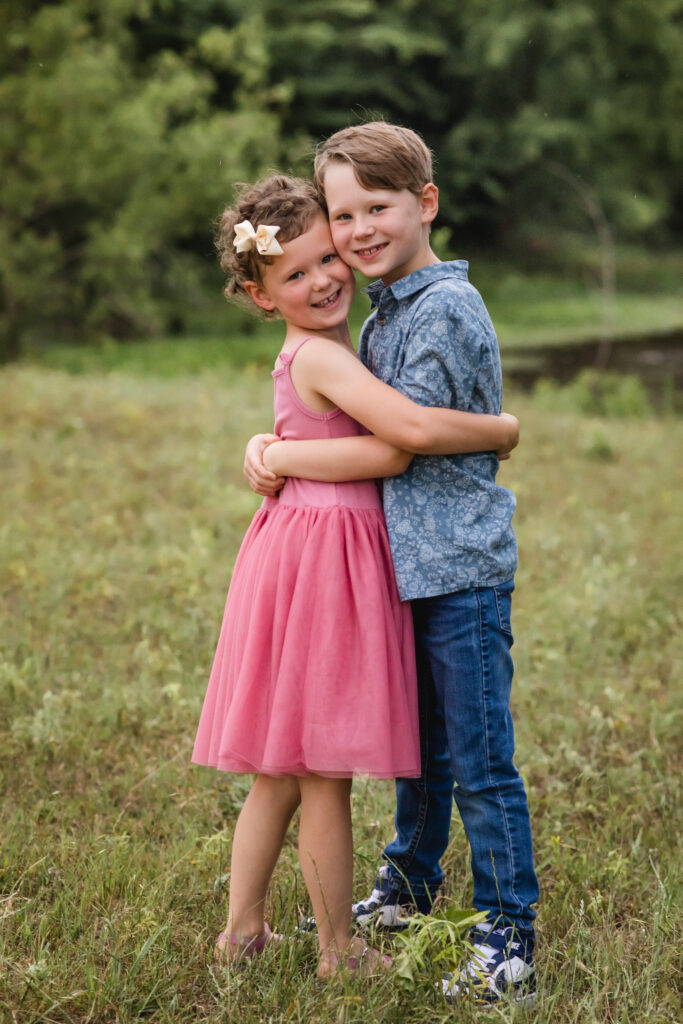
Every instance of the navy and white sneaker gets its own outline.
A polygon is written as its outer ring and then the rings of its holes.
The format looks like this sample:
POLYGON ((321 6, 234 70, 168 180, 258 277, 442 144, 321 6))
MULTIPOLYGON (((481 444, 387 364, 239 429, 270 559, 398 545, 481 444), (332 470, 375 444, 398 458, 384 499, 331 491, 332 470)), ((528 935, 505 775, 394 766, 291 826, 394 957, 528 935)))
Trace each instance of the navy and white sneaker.
POLYGON ((492 1004, 505 999, 521 1005, 530 1005, 536 999, 536 981, 532 946, 516 938, 514 927, 498 927, 482 924, 471 930, 470 938, 474 945, 474 952, 470 960, 459 974, 443 977, 441 984, 443 994, 449 1002, 464 997, 470 997, 482 1004, 492 1004))
MULTIPOLYGON (((392 877, 388 865, 383 865, 379 869, 371 895, 367 899, 352 905, 352 916, 354 925, 361 931, 373 927, 387 930, 398 931, 406 928, 410 922, 408 915, 418 909, 405 895, 392 886, 392 877)), ((302 935, 317 930, 317 925, 314 916, 301 919, 297 928, 297 934, 302 935)))
POLYGON ((366 899, 352 905, 353 920, 358 928, 363 929, 371 926, 394 931, 406 929, 410 922, 410 914, 416 911, 430 913, 432 901, 427 898, 413 900, 409 894, 395 888, 392 884, 392 875, 388 865, 383 865, 379 869, 371 895, 366 899), (424 907, 420 906, 420 902, 425 903, 424 907))

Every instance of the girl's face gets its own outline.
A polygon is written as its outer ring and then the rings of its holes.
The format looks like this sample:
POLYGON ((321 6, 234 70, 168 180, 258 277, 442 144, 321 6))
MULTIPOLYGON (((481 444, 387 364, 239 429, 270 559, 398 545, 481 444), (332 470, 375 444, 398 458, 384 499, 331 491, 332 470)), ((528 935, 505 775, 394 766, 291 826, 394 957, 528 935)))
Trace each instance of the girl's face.
POLYGON ((283 254, 273 258, 272 264, 264 268, 262 287, 253 282, 246 282, 245 289, 254 302, 262 308, 278 311, 286 323, 309 330, 323 331, 337 326, 346 320, 355 291, 355 283, 352 270, 341 260, 333 244, 327 220, 321 210, 307 231, 291 241, 281 243, 283 254))

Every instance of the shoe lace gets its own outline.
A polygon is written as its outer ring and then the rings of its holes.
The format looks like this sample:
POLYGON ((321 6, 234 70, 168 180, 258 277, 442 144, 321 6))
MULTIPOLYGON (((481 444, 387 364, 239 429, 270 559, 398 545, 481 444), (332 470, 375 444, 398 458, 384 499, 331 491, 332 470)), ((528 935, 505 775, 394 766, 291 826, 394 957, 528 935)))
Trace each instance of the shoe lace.
POLYGON ((474 951, 465 971, 468 975, 479 974, 502 960, 508 958, 514 953, 521 951, 522 943, 512 940, 505 928, 486 929, 481 928, 473 930, 474 951))

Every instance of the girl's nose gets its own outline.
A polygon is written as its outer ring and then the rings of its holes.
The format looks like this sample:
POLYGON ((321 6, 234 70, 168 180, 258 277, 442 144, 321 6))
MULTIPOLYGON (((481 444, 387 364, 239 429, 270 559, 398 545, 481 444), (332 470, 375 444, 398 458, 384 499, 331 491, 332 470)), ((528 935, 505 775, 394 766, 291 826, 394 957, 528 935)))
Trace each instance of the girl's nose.
POLYGON ((316 269, 317 270, 314 276, 313 281, 314 288, 319 291, 326 289, 329 285, 331 279, 330 274, 326 267, 322 266, 316 269))

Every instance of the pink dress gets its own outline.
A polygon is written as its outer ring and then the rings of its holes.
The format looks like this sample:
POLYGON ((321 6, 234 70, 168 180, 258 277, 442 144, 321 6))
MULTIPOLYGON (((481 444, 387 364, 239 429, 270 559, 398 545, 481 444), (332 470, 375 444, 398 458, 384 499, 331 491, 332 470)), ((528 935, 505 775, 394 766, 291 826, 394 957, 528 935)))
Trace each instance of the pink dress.
MULTIPOLYGON (((230 584, 220 636, 200 720, 192 761, 227 771, 277 775, 372 776, 380 778, 420 775, 420 759, 413 627, 410 605, 399 601, 380 497, 374 480, 327 484, 289 477, 277 499, 265 498, 245 535, 230 584)), ((334 438, 365 433, 365 429, 339 408, 322 414, 307 407, 295 392, 289 369, 297 350, 279 356, 280 364, 274 371, 275 432, 284 439, 334 438)))

